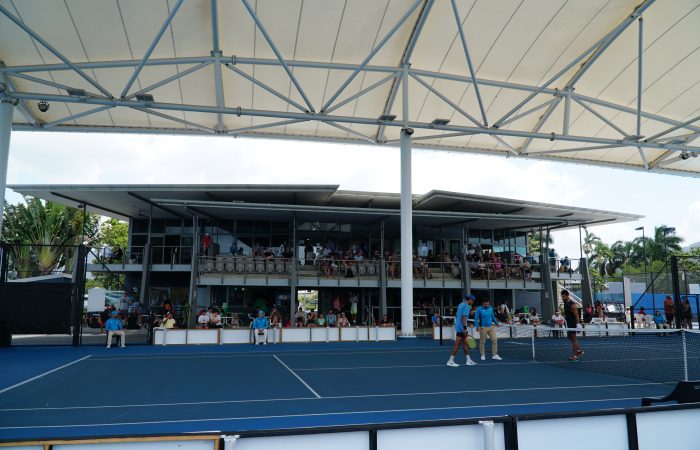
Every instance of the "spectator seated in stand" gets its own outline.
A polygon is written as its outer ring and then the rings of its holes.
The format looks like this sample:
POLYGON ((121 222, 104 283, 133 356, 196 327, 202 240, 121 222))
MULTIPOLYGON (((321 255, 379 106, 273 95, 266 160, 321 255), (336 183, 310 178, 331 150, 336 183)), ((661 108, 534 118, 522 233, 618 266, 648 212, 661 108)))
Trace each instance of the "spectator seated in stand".
POLYGON ((509 323, 510 321, 509 312, 507 307, 504 303, 498 306, 498 307, 495 314, 497 320, 501 323, 509 323))
POLYGON ((240 319, 239 318, 237 314, 233 313, 231 317, 231 322, 230 326, 233 327, 240 327, 241 325, 240 319))
POLYGON ((535 308, 533 307, 534 308, 530 308, 529 317, 529 323, 534 325, 538 325, 542 322, 541 321, 539 317, 535 308))
POLYGON ((209 321, 209 317, 206 310, 201 310, 197 318, 197 323, 196 328, 201 329, 209 328, 208 327, 209 321))
POLYGON ((384 314, 382 319, 380 320, 378 325, 381 327, 390 327, 394 326, 393 322, 390 321, 387 314, 384 314))
POLYGON ((304 327, 305 325, 305 315, 303 310, 302 307, 299 307, 295 315, 295 326, 298 327, 304 327))
POLYGON ((115 335, 120 337, 121 339, 120 347, 125 347, 125 333, 123 329, 123 325, 121 320, 119 319, 117 311, 112 311, 110 320, 109 318, 104 326, 108 333, 107 338, 107 343, 106 348, 111 348, 112 337, 115 335))
POLYGON ((162 327, 166 329, 170 329, 175 328, 176 321, 173 317, 171 312, 168 312, 162 321, 162 327))
POLYGON ((349 327, 350 325, 349 321, 344 312, 341 312, 338 318, 337 325, 339 327, 349 327))
POLYGON ((265 316, 265 312, 261 309, 258 313, 258 317, 256 317, 251 325, 253 330, 254 338, 254 343, 256 346, 260 344, 267 345, 267 340, 268 330, 270 325, 268 320, 265 316))
POLYGON ((325 327, 326 325, 326 321, 323 314, 319 314, 317 319, 316 321, 316 325, 319 327, 325 327))
POLYGON ((221 327, 222 325, 222 321, 218 311, 216 308, 213 308, 211 313, 209 316, 208 328, 214 328, 221 327))
POLYGON ((335 327, 337 322, 337 317, 333 310, 331 309, 326 316, 327 324, 330 327, 335 327))
POLYGON ((440 326, 440 314, 437 312, 436 311, 433 315, 431 320, 432 324, 433 327, 437 327, 440 326))
POLYGON ((666 329, 670 328, 665 319, 660 310, 659 311, 658 309, 653 317, 653 322, 658 329, 666 329))

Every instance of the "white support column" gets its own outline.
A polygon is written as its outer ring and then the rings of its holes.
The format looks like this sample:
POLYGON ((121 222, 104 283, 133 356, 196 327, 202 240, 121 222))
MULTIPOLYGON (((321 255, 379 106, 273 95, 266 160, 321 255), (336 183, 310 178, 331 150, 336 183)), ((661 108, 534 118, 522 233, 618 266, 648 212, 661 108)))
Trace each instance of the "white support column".
POLYGON ((411 170, 411 137, 413 130, 409 128, 402 128, 400 138, 401 178, 401 193, 400 197, 401 213, 401 224, 400 228, 401 250, 401 337, 414 337, 413 328, 413 289, 412 266, 412 193, 411 170))
POLYGON ((10 141, 12 125, 13 107, 13 103, 9 100, 2 100, 0 103, 0 192, 2 200, 0 204, 0 241, 2 237, 2 228, 3 222, 2 205, 4 205, 8 166, 10 141))

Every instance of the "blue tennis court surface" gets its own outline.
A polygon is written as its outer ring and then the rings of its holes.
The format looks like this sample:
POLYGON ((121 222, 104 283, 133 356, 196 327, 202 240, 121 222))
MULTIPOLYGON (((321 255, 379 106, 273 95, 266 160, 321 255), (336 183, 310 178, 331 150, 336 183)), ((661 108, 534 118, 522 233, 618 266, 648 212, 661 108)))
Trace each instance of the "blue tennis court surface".
MULTIPOLYGON (((282 344, 264 346, 209 347, 49 348, 12 348, 0 350, 3 369, 0 373, 0 439, 46 438, 217 431, 238 431, 480 417, 640 406, 640 397, 664 395, 670 391, 671 385, 550 365, 504 356, 504 361, 481 360, 477 366, 465 367, 463 354, 457 355, 458 369, 445 366, 450 349, 428 340, 412 339, 389 343, 282 344)), ((507 341, 501 354, 508 355, 507 341)))

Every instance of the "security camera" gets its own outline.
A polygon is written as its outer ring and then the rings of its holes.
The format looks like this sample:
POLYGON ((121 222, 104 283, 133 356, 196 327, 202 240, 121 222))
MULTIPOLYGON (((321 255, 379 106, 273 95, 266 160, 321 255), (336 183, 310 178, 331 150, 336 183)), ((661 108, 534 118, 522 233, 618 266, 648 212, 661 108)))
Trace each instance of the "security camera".
POLYGON ((48 102, 44 100, 40 100, 37 105, 39 110, 42 112, 46 112, 48 111, 50 106, 48 102))
POLYGON ((414 129, 410 128, 404 128, 403 130, 406 134, 410 136, 410 135, 414 134, 414 129))

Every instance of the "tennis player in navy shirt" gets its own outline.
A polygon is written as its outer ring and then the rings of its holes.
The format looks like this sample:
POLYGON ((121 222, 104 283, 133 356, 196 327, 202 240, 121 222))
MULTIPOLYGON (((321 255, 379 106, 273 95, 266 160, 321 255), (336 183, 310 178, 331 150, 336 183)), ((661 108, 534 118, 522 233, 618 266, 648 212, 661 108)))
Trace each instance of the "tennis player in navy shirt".
POLYGON ((458 351, 460 346, 462 346, 466 359, 466 365, 477 365, 470 357, 468 353, 467 336, 467 321, 468 315, 475 298, 473 295, 465 295, 462 302, 458 307, 455 317, 455 321, 454 325, 456 336, 455 341, 447 366, 453 367, 457 367, 460 365, 454 362, 454 358, 458 351))

